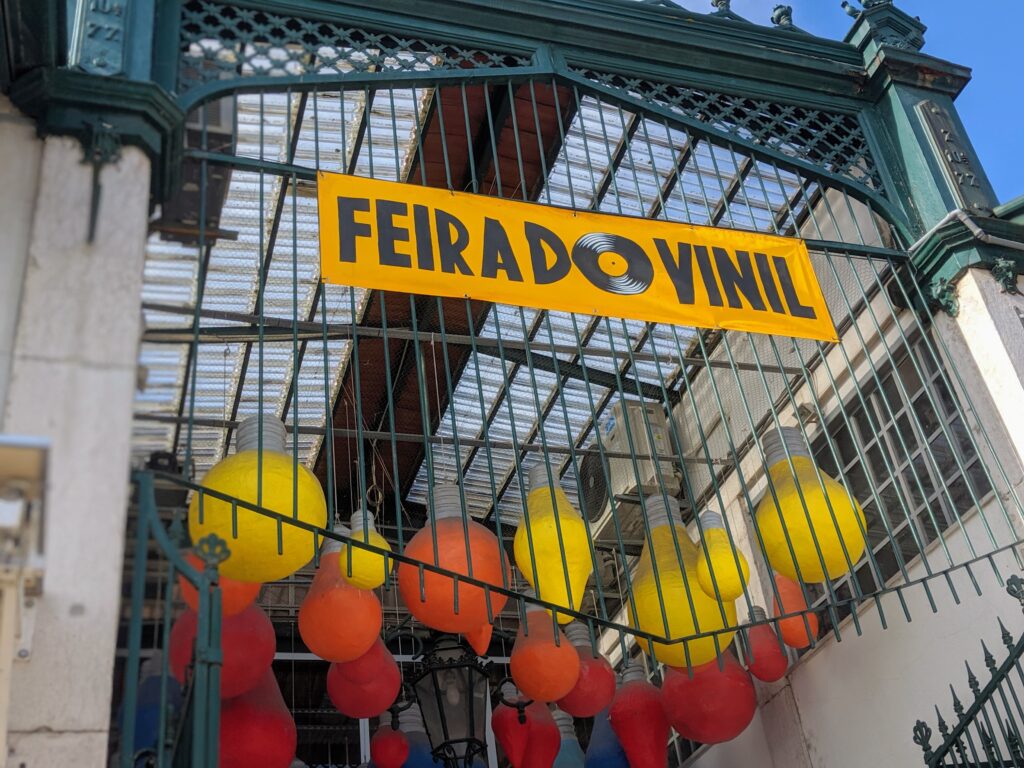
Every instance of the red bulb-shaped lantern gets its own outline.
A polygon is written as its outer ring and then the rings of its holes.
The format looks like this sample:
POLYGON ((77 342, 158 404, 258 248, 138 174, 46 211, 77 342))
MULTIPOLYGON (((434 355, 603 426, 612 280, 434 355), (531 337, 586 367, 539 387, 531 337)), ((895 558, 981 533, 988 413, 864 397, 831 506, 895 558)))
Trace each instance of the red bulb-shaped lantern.
POLYGON ((602 655, 594 653, 588 629, 577 621, 566 626, 565 635, 576 650, 580 661, 579 676, 575 685, 571 691, 557 702, 559 708, 574 717, 593 717, 609 705, 615 693, 616 685, 615 674, 609 662, 602 655))
POLYGON ((409 744, 405 735, 401 731, 393 730, 388 724, 380 727, 371 739, 370 750, 372 763, 378 768, 401 768, 409 756, 409 744))
POLYGON ((379 638, 375 644, 365 656, 351 662, 331 664, 327 677, 327 692, 334 706, 344 715, 358 719, 378 716, 388 709, 397 697, 401 687, 401 675, 396 662, 379 638), (350 669, 356 675, 354 679, 348 675, 350 669))
POLYGON ((778 622, 779 631, 786 645, 796 649, 806 648, 817 638, 819 627, 817 615, 807 609, 807 604, 800 583, 776 572, 774 578, 779 597, 774 602, 774 615, 800 614, 783 619, 778 622))
POLYGON ((662 704, 662 693, 646 680, 642 665, 634 660, 623 673, 620 686, 609 709, 609 722, 625 753, 631 768, 665 768, 667 764, 667 746, 670 729, 662 704))
POLYGON ((750 676, 729 651, 720 656, 722 668, 717 660, 693 669, 692 676, 686 670, 666 667, 662 693, 664 708, 670 724, 684 738, 706 744, 721 743, 735 738, 751 723, 756 710, 756 695, 750 676))
MULTIPOLYGON (((232 616, 242 611, 255 601, 262 586, 260 583, 239 581, 219 575, 218 582, 221 593, 221 611, 223 616, 232 616)), ((178 579, 182 598, 188 607, 194 611, 198 611, 198 590, 182 574, 178 579)), ((193 553, 187 553, 185 557, 186 562, 197 570, 201 571, 205 568, 202 560, 193 553)))
POLYGON ((513 684, 507 682, 502 685, 501 692, 504 701, 496 706, 492 713, 491 727, 497 742, 513 768, 521 768, 526 751, 529 733, 529 723, 525 711, 520 715, 519 709, 511 704, 525 701, 513 684))
POLYGON ((527 707, 526 713, 529 726, 529 735, 527 743, 527 749, 520 768, 552 768, 561 746, 561 734, 555 721, 548 707, 536 701, 527 707))
MULTIPOLYGON (((511 578, 509 568, 497 538, 487 528, 463 515, 458 487, 451 484, 437 484, 433 490, 434 520, 415 534, 405 547, 404 554, 412 559, 476 579, 500 588, 508 584, 511 578)), ((398 585, 401 596, 412 614, 424 625, 448 633, 462 633, 477 653, 486 654, 491 632, 489 616, 497 615, 507 602, 505 596, 490 591, 490 614, 487 605, 488 597, 482 587, 458 582, 458 609, 456 613, 455 583, 452 577, 424 570, 422 588, 420 582, 421 572, 415 564, 401 563, 398 568, 398 585)))
MULTIPOLYGON (((223 618, 221 628, 222 661, 220 679, 220 694, 222 698, 230 698, 246 692, 258 683, 266 670, 270 668, 276 649, 276 635, 272 624, 263 610, 254 604, 239 613, 223 618)), ((197 614, 187 609, 178 618, 172 627, 169 646, 169 660, 171 671, 179 682, 184 685, 188 666, 193 656, 197 627, 197 614)))
POLYGON ((380 602, 373 591, 358 589, 348 583, 342 575, 339 563, 341 544, 332 540, 324 547, 319 566, 311 586, 300 608, 298 616, 298 629, 303 641, 311 652, 328 661, 347 662, 359 658, 373 646, 379 635, 382 624, 382 614, 380 602))
MULTIPOLYGON (((771 624, 758 624, 747 631, 747 668, 751 675, 764 682, 776 682, 784 677, 788 668, 788 659, 779 639, 771 624)), ((754 605, 752 617, 754 621, 761 622, 766 621, 767 617, 764 609, 754 605)))
POLYGON ((284 700, 272 670, 267 669, 254 687, 242 695, 225 701, 220 714, 219 768, 289 768, 294 757, 297 741, 296 726, 284 700))
POLYGON ((525 620, 521 624, 510 659, 511 677, 524 696, 535 701, 547 703, 557 701, 572 691, 579 677, 580 659, 577 652, 545 609, 528 605, 525 620))

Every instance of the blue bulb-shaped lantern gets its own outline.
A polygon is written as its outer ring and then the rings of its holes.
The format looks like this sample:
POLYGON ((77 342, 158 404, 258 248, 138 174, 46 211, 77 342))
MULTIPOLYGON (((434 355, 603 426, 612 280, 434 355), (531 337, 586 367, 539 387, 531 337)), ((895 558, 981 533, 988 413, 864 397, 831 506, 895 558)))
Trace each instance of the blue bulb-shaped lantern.
POLYGON ((629 768, 629 763, 619 741, 611 727, 608 718, 608 707, 596 715, 589 744, 585 754, 585 768, 629 768))

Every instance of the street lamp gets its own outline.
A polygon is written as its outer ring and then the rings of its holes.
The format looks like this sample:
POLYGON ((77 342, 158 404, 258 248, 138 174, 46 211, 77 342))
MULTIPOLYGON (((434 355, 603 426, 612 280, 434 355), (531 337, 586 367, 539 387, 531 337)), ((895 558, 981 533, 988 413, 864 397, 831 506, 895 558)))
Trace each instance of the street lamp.
POLYGON ((455 636, 443 635, 435 640, 423 658, 421 672, 413 683, 434 757, 443 762, 446 768, 470 768, 478 757, 486 760, 486 710, 489 691, 487 670, 476 655, 455 636))

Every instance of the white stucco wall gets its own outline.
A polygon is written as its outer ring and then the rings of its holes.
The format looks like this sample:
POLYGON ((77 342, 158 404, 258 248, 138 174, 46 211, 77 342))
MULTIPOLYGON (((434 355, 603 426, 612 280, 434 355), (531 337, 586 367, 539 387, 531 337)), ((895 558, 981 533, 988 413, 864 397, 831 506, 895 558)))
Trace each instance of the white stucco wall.
MULTIPOLYGON (((36 136, 35 122, 20 114, 7 97, 0 94, 0 165, 5 183, 0 184, 0 232, 3 236, 0 242, 0 405, 5 401, 14 349, 15 334, 28 249, 33 207, 36 198, 43 141, 36 136)), ((4 427, 3 407, 0 407, 0 432, 4 427)))
MULTIPOLYGON (((921 749, 913 743, 911 730, 917 718, 927 720, 934 730, 934 707, 937 703, 951 721, 950 683, 966 698, 970 698, 963 661, 968 661, 984 685, 986 678, 981 641, 1001 660, 1003 648, 997 618, 1018 638, 1024 633, 1024 616, 1016 600, 1008 596, 989 562, 983 561, 971 567, 982 593, 978 595, 966 570, 958 569, 951 576, 960 601, 959 605, 942 577, 929 581, 937 610, 933 611, 924 588, 918 584, 903 591, 911 619, 908 623, 895 593, 881 600, 889 628, 883 629, 875 606, 865 604, 860 613, 862 635, 848 618, 841 626, 841 643, 829 636, 799 661, 783 684, 759 687, 760 714, 739 740, 703 751, 689 763, 700 768, 753 765, 762 768, 899 768, 921 764, 921 749)), ((961 315, 955 319, 939 315, 935 323, 956 367, 955 386, 973 403, 967 419, 985 454, 990 441, 1006 471, 1008 484, 1019 497, 1024 497, 1024 484, 1018 450, 1024 408, 1021 382, 1024 371, 1024 298, 1003 294, 989 273, 972 269, 961 282, 961 315)), ((953 563, 962 563, 1021 537, 1021 523, 1002 478, 996 477, 1010 519, 994 493, 986 499, 981 513, 973 512, 964 519, 964 530, 954 526, 945 536, 953 563)), ((1011 552, 993 557, 1002 579, 1021 570, 1011 552)), ((927 550, 936 572, 948 563, 935 543, 927 550)), ((927 575, 920 559, 909 566, 910 582, 927 575)), ((735 529, 743 532, 741 516, 737 515, 735 529)))
MULTIPOLYGON (((106 764, 115 646, 120 600, 129 475, 129 448, 141 315, 142 268, 148 216, 149 160, 140 150, 125 147, 121 160, 101 171, 102 195, 95 241, 86 242, 92 187, 92 168, 82 164, 82 148, 76 140, 54 137, 44 140, 37 191, 29 208, 30 233, 5 410, 4 431, 49 439, 50 473, 45 526, 46 569, 42 597, 36 600, 34 633, 30 659, 17 661, 13 672, 7 765, 17 768, 48 768, 64 765, 98 768, 106 764)), ((1 186, 17 186, 19 178, 1 186)))

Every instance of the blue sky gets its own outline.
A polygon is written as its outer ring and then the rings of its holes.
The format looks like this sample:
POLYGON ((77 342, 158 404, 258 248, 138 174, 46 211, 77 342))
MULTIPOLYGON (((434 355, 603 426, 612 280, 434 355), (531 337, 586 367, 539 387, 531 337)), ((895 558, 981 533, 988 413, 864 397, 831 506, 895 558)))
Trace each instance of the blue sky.
MULTIPOLYGON (((973 80, 956 102, 969 134, 1002 203, 1024 194, 1024 87, 1020 78, 1024 63, 1024 4, 1017 0, 896 0, 896 6, 919 18, 928 26, 924 52, 973 68, 973 80)), ((813 34, 841 40, 853 21, 842 11, 839 0, 784 0, 794 8, 794 23, 813 34)), ((777 0, 732 0, 733 10, 753 22, 766 25, 777 0)), ((710 9, 710 0, 681 0, 683 6, 695 11, 710 9)))

